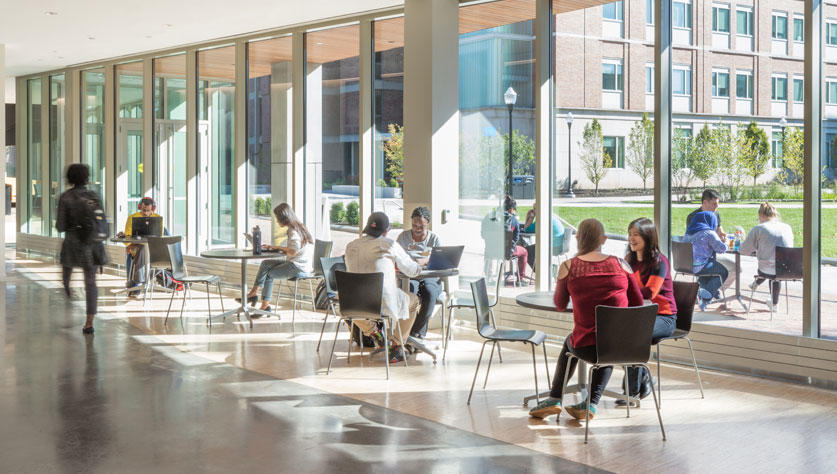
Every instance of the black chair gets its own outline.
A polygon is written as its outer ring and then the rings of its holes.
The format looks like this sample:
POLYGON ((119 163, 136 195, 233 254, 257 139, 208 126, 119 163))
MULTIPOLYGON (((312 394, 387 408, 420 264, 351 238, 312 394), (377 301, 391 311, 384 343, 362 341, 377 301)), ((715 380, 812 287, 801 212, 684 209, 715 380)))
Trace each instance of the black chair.
MULTIPOLYGON (((474 297, 454 297, 449 300, 448 307, 448 317, 447 326, 444 330, 443 337, 443 362, 445 359, 448 345, 451 335, 451 328, 455 309, 460 308, 475 308, 474 297)), ((499 300, 500 285, 503 280, 504 268, 499 266, 494 296, 489 296, 488 308, 491 309, 492 326, 496 327, 496 322, 494 319, 493 308, 498 304, 499 300)), ((502 358, 498 345, 498 355, 502 363, 502 358)))
MULTIPOLYGON (((674 273, 672 278, 674 281, 679 273, 693 276, 693 282, 698 276, 693 270, 693 265, 694 261, 693 254, 693 247, 692 242, 672 241, 672 265, 674 273)), ((724 282, 720 275, 704 275, 718 277, 721 281, 721 285, 720 289, 724 300, 726 298, 723 286, 724 282)))
MULTIPOLYGON (((169 255, 172 274, 173 278, 181 281, 183 285, 183 298, 180 313, 180 318, 182 322, 184 308, 186 299, 186 291, 189 291, 191 296, 191 286, 196 283, 202 283, 206 285, 206 291, 208 310, 207 322, 211 327, 211 314, 210 285, 216 285, 219 298, 221 302, 222 313, 224 312, 223 305, 223 298, 220 285, 221 277, 216 275, 201 275, 197 276, 189 275, 183 260, 180 241, 168 245, 167 248, 169 255)), ((171 307, 176 292, 176 288, 172 292, 164 323, 166 326, 171 307)))
MULTIPOLYGON (((773 320, 773 282, 785 282, 786 308, 786 312, 789 312, 788 281, 802 281, 803 277, 803 248, 797 248, 777 246, 775 249, 775 269, 776 273, 774 278, 767 278, 768 288, 770 294, 768 304, 770 311, 770 319, 773 320)), ((752 302, 755 290, 753 286, 750 298, 752 302)), ((752 304, 748 306, 747 315, 749 314, 752 304)), ((759 278, 758 274, 753 278, 759 278)))
POLYGON ((329 312, 336 316, 335 305, 338 301, 335 275, 335 271, 346 271, 345 260, 344 256, 339 257, 323 258, 320 259, 322 272, 325 288, 328 307, 326 311, 317 346, 316 352, 319 352, 320 347, 329 312))
MULTIPOLYGON (((388 335, 389 329, 395 330, 394 326, 398 326, 400 332, 400 325, 393 325, 391 317, 382 314, 383 304, 383 273, 353 273, 341 271, 335 271, 340 313, 340 321, 360 319, 374 321, 381 321, 384 326, 383 334, 384 340, 384 348, 388 348, 388 335)), ((338 322, 327 371, 329 373, 341 324, 338 322)), ((353 323, 349 333, 349 357, 351 353, 353 323)), ((387 379, 389 379, 389 359, 388 354, 385 356, 387 373, 387 379)), ((407 357, 404 357, 405 367, 407 364, 407 357)), ((405 340, 402 333, 401 340, 405 340)))
POLYGON ((470 403, 484 350, 486 344, 492 342, 492 350, 490 356, 483 389, 486 387, 492 361, 494 349, 500 342, 520 342, 531 345, 535 383, 535 393, 537 398, 539 393, 537 379, 537 372, 535 350, 535 346, 542 346, 548 381, 550 380, 548 363, 545 342, 546 334, 539 330, 496 329, 493 325, 493 311, 489 305, 485 279, 482 278, 470 284, 474 298, 477 328, 479 335, 485 339, 483 343, 469 394, 467 405, 470 403))
POLYGON ((181 242, 181 236, 172 236, 152 237, 147 237, 148 260, 150 272, 146 276, 146 289, 150 284, 151 296, 152 300, 156 281, 156 276, 164 270, 170 268, 171 261, 169 254, 168 245, 181 242))
MULTIPOLYGON (((622 367, 626 374, 629 367, 644 368, 650 372, 647 363, 650 357, 651 337, 658 309, 658 304, 635 307, 616 307, 600 305, 596 307, 596 358, 592 360, 582 359, 570 352, 566 353, 569 363, 572 357, 589 363, 588 380, 592 380, 592 373, 594 369, 605 366, 617 365, 622 367)), ((652 390, 663 439, 666 439, 657 397, 652 381, 652 390)), ((590 400, 593 391, 588 389, 587 402, 587 414, 585 430, 585 445, 588 440, 590 400)), ((625 398, 627 409, 627 416, 630 417, 630 404, 627 377, 625 377, 625 398)), ((563 384, 566 393, 569 370, 566 370, 563 384)))
POLYGON ((661 338, 652 342, 656 347, 657 371, 659 402, 661 406, 661 371, 660 367, 661 351, 660 342, 667 340, 674 340, 685 339, 689 345, 690 351, 693 361, 693 365, 698 381, 701 394, 701 398, 704 398, 704 393, 700 376, 698 369, 694 352, 689 335, 692 323, 694 309, 699 285, 694 282, 675 282, 673 284, 673 291, 675 302, 677 309, 676 328, 671 336, 661 338))
MULTIPOLYGON (((294 284, 292 319, 292 325, 295 319, 297 303, 298 287, 299 281, 309 281, 309 288, 311 300, 312 311, 316 312, 316 308, 314 292, 314 286, 313 281, 324 278, 320 258, 326 258, 330 256, 333 245, 333 241, 324 241, 317 239, 314 244, 313 261, 313 267, 312 272, 298 277, 288 279, 289 282, 293 280, 294 284)), ((280 296, 281 280, 280 285, 277 289, 277 297, 276 302, 277 308, 280 296)))

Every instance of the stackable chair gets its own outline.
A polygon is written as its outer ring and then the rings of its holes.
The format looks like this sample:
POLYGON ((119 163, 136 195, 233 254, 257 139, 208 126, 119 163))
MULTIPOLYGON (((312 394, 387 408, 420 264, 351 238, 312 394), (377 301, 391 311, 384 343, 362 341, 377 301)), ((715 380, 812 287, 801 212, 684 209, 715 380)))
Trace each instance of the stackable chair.
MULTIPOLYGON (((658 309, 658 304, 636 307, 616 307, 600 305, 596 307, 596 358, 588 360, 581 358, 570 352, 564 354, 569 358, 568 363, 574 358, 588 362, 588 380, 592 380, 592 373, 594 369, 606 366, 617 365, 622 367, 626 374, 629 367, 636 367, 648 369, 647 363, 650 357, 651 338, 658 309)), ((666 439, 657 396, 652 380, 652 390, 663 440, 666 439)), ((585 429, 585 445, 588 441, 590 400, 593 390, 587 390, 587 415, 585 429)), ((627 377, 625 377, 625 397, 627 409, 627 417, 630 417, 630 404, 627 377)), ((569 371, 567 369, 563 383, 566 390, 569 371)))
MULTIPOLYGON (((180 313, 180 318, 182 322, 187 290, 191 293, 191 286, 196 283, 201 283, 206 285, 207 306, 208 309, 207 322, 211 327, 211 314, 210 285, 216 285, 219 298, 221 302, 222 313, 224 312, 223 305, 223 298, 220 285, 221 277, 217 275, 189 275, 183 260, 180 241, 167 246, 173 278, 181 281, 183 285, 183 298, 180 313)), ((172 290, 172 292, 164 323, 166 325, 176 290, 172 290)))
POLYGON ((661 351, 660 342, 667 340, 672 340, 676 341, 680 339, 686 340, 689 346, 693 362, 693 366, 696 374, 702 398, 704 398, 702 383, 698 369, 694 352, 689 335, 692 323, 694 309, 699 285, 694 282, 681 282, 675 281, 673 284, 673 291, 675 302, 677 307, 676 328, 672 335, 652 342, 656 347, 657 371, 659 402, 661 406, 661 374, 660 365, 661 351))
MULTIPOLYGON (((786 312, 789 312, 788 281, 802 281, 803 277, 803 248, 797 248, 777 246, 775 249, 775 269, 776 273, 774 278, 766 278, 769 292, 769 299, 767 303, 770 309, 770 319, 773 320, 773 282, 785 282, 786 308, 786 312)), ((756 288, 752 288, 750 297, 751 303, 756 288)), ((747 309, 747 316, 749 314, 752 302, 747 309)), ((761 276, 757 275, 753 278, 758 278, 761 276)))

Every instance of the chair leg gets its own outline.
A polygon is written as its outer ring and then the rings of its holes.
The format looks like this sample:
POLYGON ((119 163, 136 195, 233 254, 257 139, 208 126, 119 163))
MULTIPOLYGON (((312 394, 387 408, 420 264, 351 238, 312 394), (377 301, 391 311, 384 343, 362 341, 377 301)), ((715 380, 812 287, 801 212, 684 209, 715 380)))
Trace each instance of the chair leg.
POLYGON ((536 400, 538 404, 540 403, 537 376, 537 365, 535 353, 535 348, 534 344, 531 344, 531 348, 533 361, 533 367, 535 386, 535 390, 536 400))
POLYGON ((385 355, 384 355, 386 367, 387 380, 389 380, 390 367, 389 360, 388 347, 389 347, 387 334, 389 330, 387 326, 386 318, 383 318, 384 330, 383 329, 384 345, 384 351, 385 355))
POLYGON ((330 372, 330 368, 332 364, 333 357, 336 345, 338 339, 338 335, 341 323, 344 319, 341 317, 336 327, 334 341, 332 346, 332 350, 329 358, 329 362, 327 368, 327 376, 330 372))
MULTIPOLYGON (((588 442, 589 424, 590 418, 589 420, 592 391, 591 389, 588 389, 586 404, 586 412, 585 435, 585 439, 584 443, 587 444, 588 442)), ((592 373, 595 366, 594 364, 590 364, 588 371, 588 380, 592 382, 592 373)))
MULTIPOLYGON (((654 397, 655 405, 662 434, 662 438, 665 442, 666 438, 662 418, 661 419, 660 407, 653 385, 653 379, 649 382, 652 384, 652 388, 651 392, 654 397)), ((642 363, 642 367, 650 371, 646 365, 642 363)))
POLYGON ((626 404, 626 417, 629 418, 630 416, 630 392, 628 382, 628 366, 622 366, 623 370, 625 374, 624 381, 625 398, 626 404))
POLYGON ((548 388, 551 390, 552 379, 551 378, 549 372, 549 368, 547 354, 546 346, 545 341, 542 345, 543 350, 544 354, 544 360, 546 371, 547 380, 548 384, 548 388))
POLYGON ((489 341, 487 338, 483 343, 478 361, 470 390, 468 399, 466 404, 469 405, 471 400, 475 383, 478 373, 485 346, 489 341))
POLYGON ((333 310, 333 306, 330 300, 329 302, 329 306, 326 311, 324 318, 323 323, 316 350, 316 352, 319 352, 319 350, 326 325, 329 312, 333 310))
POLYGON ((485 389, 487 385, 487 382, 490 371, 491 365, 492 363, 494 350, 497 345, 497 341, 492 341, 492 347, 489 358, 489 362, 487 368, 486 376, 485 377, 483 389, 485 389))
MULTIPOLYGON (((489 313, 491 317, 492 326, 493 326, 495 330, 497 328, 496 321, 494 316, 493 309, 489 309, 489 313)), ((497 347, 499 361, 500 363, 504 362, 502 360, 501 347, 499 342, 496 343, 497 347)))
POLYGON ((174 290, 171 295, 170 301, 168 307, 165 319, 164 320, 164 326, 166 326, 170 311, 173 300, 176 292, 174 290))
POLYGON ((691 341, 688 337, 683 337, 687 342, 689 344, 690 352, 692 356, 693 361, 693 365, 698 381, 702 399, 705 398, 703 389, 701 377, 700 377, 698 368, 696 364, 696 360, 694 352, 691 341))

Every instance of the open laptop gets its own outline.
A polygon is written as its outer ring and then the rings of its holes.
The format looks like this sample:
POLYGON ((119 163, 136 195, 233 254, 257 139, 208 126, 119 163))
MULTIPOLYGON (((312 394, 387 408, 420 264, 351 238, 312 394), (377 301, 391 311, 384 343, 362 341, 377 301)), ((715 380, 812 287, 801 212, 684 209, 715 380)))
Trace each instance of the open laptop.
POLYGON ((163 235, 162 217, 146 217, 138 216, 132 218, 131 229, 132 233, 132 237, 159 236, 163 235))
POLYGON ((433 247, 427 264, 424 270, 446 270, 458 268, 464 249, 464 246, 442 246, 438 247, 433 247))

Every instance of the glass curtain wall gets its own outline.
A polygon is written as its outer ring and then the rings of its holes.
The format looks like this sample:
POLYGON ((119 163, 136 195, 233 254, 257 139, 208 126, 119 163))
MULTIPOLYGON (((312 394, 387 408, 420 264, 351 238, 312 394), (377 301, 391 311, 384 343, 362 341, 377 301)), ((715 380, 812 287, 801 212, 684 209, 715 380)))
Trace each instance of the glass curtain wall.
POLYGON ((143 151, 144 147, 143 138, 143 75, 142 62, 135 62, 116 66, 116 86, 117 122, 116 130, 117 136, 116 175, 117 217, 117 225, 121 225, 131 213, 135 212, 140 200, 143 196, 143 151))
MULTIPOLYGON (((823 53, 821 87, 822 109, 821 140, 822 199, 820 204, 820 250, 821 254, 820 297, 820 330, 822 338, 837 340, 837 287, 832 283, 837 277, 837 102, 834 98, 837 87, 837 25, 834 20, 837 16, 837 6, 823 1, 822 6, 824 24, 822 25, 823 37, 821 46, 823 53)), ((785 132, 785 163, 787 167, 798 168, 801 164, 801 150, 797 152, 798 135, 785 132)), ((794 243, 796 247, 802 247, 801 236, 799 241, 794 243)))
POLYGON ((208 162, 209 218, 209 237, 211 246, 226 246, 235 244, 235 134, 235 46, 228 46, 198 52, 198 120, 207 126, 207 140, 199 140, 199 158, 208 162))
POLYGON ((292 166, 292 37, 283 37, 248 43, 247 122, 248 190, 248 214, 247 229, 259 225, 264 236, 270 231, 275 245, 282 238, 271 209, 284 201, 291 202, 292 166))
POLYGON ((82 162, 87 164, 90 168, 90 177, 89 188, 97 192, 103 198, 103 203, 107 201, 105 185, 105 144, 104 140, 105 112, 104 102, 105 96, 105 74, 103 68, 82 72, 82 90, 83 98, 82 127, 83 131, 82 150, 82 162))
MULTIPOLYGON (((501 270, 506 282, 501 288, 501 293, 525 292, 533 273, 525 257, 520 256, 520 264, 510 260, 506 240, 509 217, 504 211, 503 201, 506 195, 511 193, 517 200, 516 217, 522 226, 534 202, 535 145, 534 72, 534 31, 535 1, 508 0, 460 7, 459 63, 460 167, 459 200, 459 225, 466 230, 458 242, 445 242, 446 245, 464 244, 466 249, 460 267, 461 274, 471 276, 485 276, 489 286, 495 285, 501 270), (504 94, 511 87, 517 94, 514 109, 510 112, 504 101, 504 94), (512 266, 525 270, 526 277, 516 284, 512 266), (507 183, 510 148, 513 155, 513 183, 507 183)), ((521 249, 528 247, 534 257, 533 239, 522 236, 517 245, 521 249)))
MULTIPOLYGON (((185 235, 187 218, 186 211, 187 144, 186 119, 187 96, 186 91, 186 54, 178 54, 153 60, 153 137, 154 141, 152 178, 154 198, 157 202, 157 211, 164 219, 164 224, 172 235, 185 235)), ((137 169, 141 172, 132 176, 135 183, 141 183, 142 163, 141 153, 137 159, 137 169)), ((135 205, 129 209, 131 213, 136 209, 135 205)), ((193 203, 197 209, 199 203, 193 203)), ((205 138, 202 132, 199 137, 205 138)), ((202 233, 201 238, 206 238, 202 233)))
POLYGON ((50 172, 50 222, 49 229, 44 233, 50 235, 59 235, 55 229, 58 201, 65 186, 64 170, 65 166, 65 93, 65 78, 64 74, 50 76, 50 94, 49 99, 50 103, 49 112, 50 127, 49 131, 50 141, 50 164, 49 168, 50 172))
POLYGON ((334 255, 343 255, 346 244, 357 237, 360 224, 358 204, 359 193, 359 25, 350 25, 305 34, 306 57, 305 72, 306 187, 305 222, 318 238, 328 234, 329 224, 334 255))
POLYGON ((374 192, 373 211, 390 212, 390 221, 400 225, 403 217, 400 207, 403 184, 403 111, 404 76, 404 17, 375 21, 374 28, 375 76, 374 81, 374 151, 373 160, 374 192))
POLYGON ((41 111, 42 96, 41 92, 42 82, 40 78, 27 81, 27 160, 28 188, 25 192, 28 199, 28 217, 25 229, 29 234, 42 235, 43 231, 43 214, 42 199, 43 195, 42 182, 42 154, 41 131, 42 124, 41 111))

